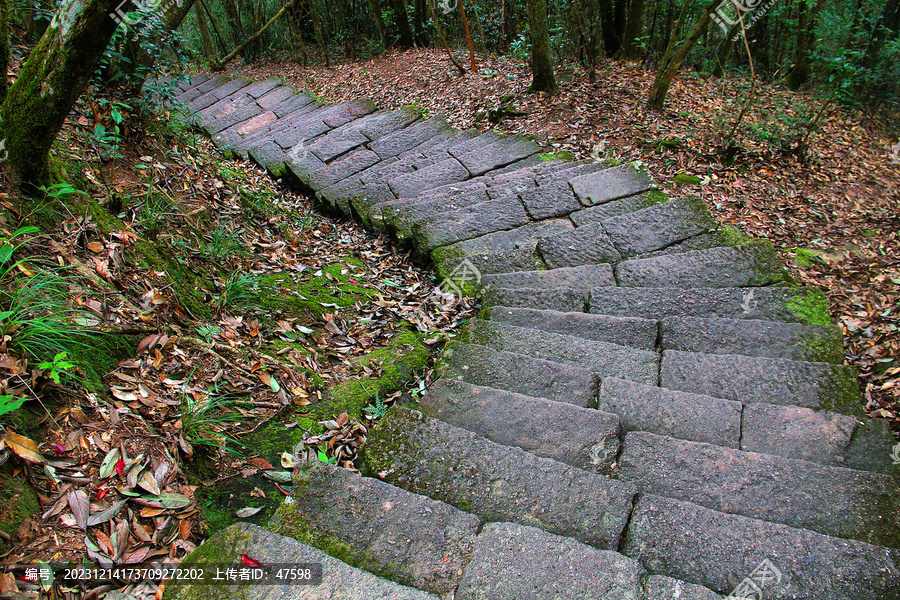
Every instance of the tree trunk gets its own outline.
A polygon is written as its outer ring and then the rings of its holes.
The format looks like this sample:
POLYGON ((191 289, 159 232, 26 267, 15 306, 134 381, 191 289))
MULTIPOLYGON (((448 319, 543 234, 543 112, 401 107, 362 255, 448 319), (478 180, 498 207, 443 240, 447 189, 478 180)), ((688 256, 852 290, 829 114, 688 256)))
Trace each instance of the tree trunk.
POLYGON ((539 91, 552 92, 556 91, 556 85, 551 55, 546 0, 526 0, 532 48, 532 70, 533 78, 530 91, 539 91))
POLYGON ((204 51, 206 57, 207 63, 212 64, 216 59, 216 53, 213 46, 209 30, 204 13, 199 4, 195 3, 193 8, 198 22, 198 28, 200 32, 201 40, 204 51))
POLYGON ((426 0, 414 0, 414 28, 416 45, 423 48, 429 46, 429 38, 425 28, 425 23, 427 22, 426 5, 426 0))
POLYGON ((383 18, 381 4, 380 0, 367 0, 368 7, 376 28, 378 34, 382 44, 382 50, 386 50, 390 45, 390 41, 383 18))
POLYGON ((601 4, 599 0, 573 0, 573 16, 583 42, 583 49, 588 68, 589 82, 596 82, 596 65, 604 50, 603 41, 602 18, 601 4))
MULTIPOLYGON (((647 107, 652 110, 661 110, 665 100, 667 93, 675 74, 682 64, 687 55, 705 31, 712 18, 712 14, 717 8, 722 0, 715 0, 706 8, 702 16, 685 40, 677 44, 674 35, 660 64, 659 70, 654 80, 648 100, 647 107)), ((687 0, 678 23, 681 24, 686 14, 687 0)))
POLYGON ((885 41, 896 37, 900 28, 900 1, 896 0, 888 0, 883 9, 882 13, 874 25, 870 42, 866 49, 862 63, 864 67, 871 68, 875 65, 877 58, 880 53, 885 41))
POLYGON ((401 48, 408 49, 413 47, 413 37, 409 22, 406 0, 393 0, 393 4, 395 13, 395 19, 400 38, 399 40, 401 48))
MULTIPOLYGON (((26 183, 38 184, 45 183, 49 177, 49 152, 68 113, 92 76, 95 67, 119 23, 109 16, 118 6, 118 0, 66 0, 58 9, 51 23, 23 66, 16 81, 9 90, 2 107, 3 127, 10 163, 17 178, 26 183)), ((133 10, 129 2, 126 10, 133 10)))
POLYGON ((471 72, 476 73, 476 65, 474 47, 464 5, 464 0, 458 0, 460 10, 461 18, 464 28, 465 35, 470 55, 471 72))
POLYGON ((0 0, 0 70, 0 102, 1 104, 6 97, 7 87, 9 56, 9 4, 8 0, 0 0))
POLYGON ((815 39, 813 35, 818 7, 810 7, 808 1, 800 0, 798 8, 798 23, 796 49, 794 65, 784 78, 785 86, 792 90, 797 90, 808 82, 811 65, 810 56, 815 39))
POLYGON ((734 46, 734 39, 741 31, 741 22, 739 19, 729 30, 726 35, 726 39, 721 43, 715 54, 717 63, 712 76, 720 78, 723 76, 725 66, 732 51, 734 46))
POLYGON ((622 45, 619 55, 619 59, 625 61, 631 61, 640 60, 641 56, 641 52, 637 40, 641 35, 643 30, 644 0, 631 0, 628 10, 624 31, 622 45))
POLYGON ((173 2, 167 5, 167 10, 161 15, 148 15, 148 19, 160 19, 160 28, 145 28, 159 34, 158 39, 146 40, 141 34, 130 37, 126 43, 122 55, 131 62, 125 63, 123 70, 128 77, 130 87, 133 92, 139 90, 157 58, 165 38, 178 28, 194 4, 194 0, 183 0, 180 4, 173 2), (149 40, 149 47, 145 46, 149 40))

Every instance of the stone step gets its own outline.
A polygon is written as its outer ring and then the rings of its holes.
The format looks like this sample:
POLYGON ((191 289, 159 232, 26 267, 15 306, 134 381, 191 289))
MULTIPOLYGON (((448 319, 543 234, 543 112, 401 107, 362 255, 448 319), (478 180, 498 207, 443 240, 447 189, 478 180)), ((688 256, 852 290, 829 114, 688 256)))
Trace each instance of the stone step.
POLYGON ((421 121, 382 137, 369 144, 369 149, 375 152, 383 159, 396 157, 405 152, 418 147, 448 130, 450 126, 443 117, 436 116, 426 120, 421 121))
POLYGON ((619 285, 625 287, 736 287, 763 286, 787 280, 787 275, 777 255, 768 242, 754 242, 735 247, 718 247, 705 250, 696 250, 683 253, 625 260, 616 265, 615 273, 619 285))
POLYGON ((685 196, 601 221, 603 227, 612 240, 616 248, 623 257, 629 257, 649 253, 683 241, 716 227, 716 223, 704 201, 697 196, 685 196))
POLYGON ((497 444, 473 433, 399 406, 391 408, 369 435, 364 454, 367 467, 387 482, 450 504, 480 517, 486 521, 507 521, 537 527, 549 532, 573 538, 602 549, 617 549, 627 523, 635 493, 632 486, 512 447, 497 444))
POLYGON ((468 181, 444 186, 423 192, 414 198, 403 198, 379 204, 376 210, 380 211, 382 224, 400 239, 412 238, 414 227, 441 218, 441 213, 462 209, 490 201, 487 191, 487 185, 484 181, 470 180, 468 181))
POLYGON ((643 492, 695 503, 720 512, 745 516, 811 530, 831 536, 857 540, 877 545, 896 547, 900 544, 900 500, 896 494, 896 479, 887 475, 838 467, 829 467, 805 461, 738 450, 704 443, 681 440, 646 432, 630 432, 626 436, 615 473, 620 480, 633 483, 643 492))
POLYGON ((652 287, 630 288, 608 286, 596 288, 591 291, 590 312, 594 314, 605 314, 617 316, 633 316, 661 320, 667 317, 679 316, 709 318, 716 317, 723 318, 794 322, 811 325, 827 325, 831 322, 827 298, 819 289, 805 287, 715 288, 656 288, 652 287))
POLYGON ((404 198, 413 197, 427 190, 445 185, 461 182, 469 177, 469 173, 463 165, 455 158, 447 158, 410 173, 391 179, 388 183, 398 198, 404 198))
POLYGON ((787 406, 762 403, 754 403, 744 406, 742 418, 741 450, 789 457, 832 466, 839 466, 900 476, 897 464, 891 459, 892 447, 896 442, 883 419, 858 418, 838 413, 795 406, 787 406))
POLYGON ((588 223, 569 232, 555 236, 542 238, 538 244, 538 249, 545 262, 551 268, 570 267, 587 264, 606 263, 614 263, 620 260, 621 256, 601 223, 588 223))
POLYGON ((664 193, 654 190, 602 204, 578 210, 569 214, 569 218, 579 227, 591 222, 600 222, 627 214, 662 203, 668 202, 669 198, 664 193))
POLYGON ((536 187, 522 192, 521 197, 523 203, 530 216, 534 219, 538 220, 564 216, 580 209, 581 205, 576 197, 569 184, 569 180, 577 176, 602 170, 605 165, 591 161, 584 163, 576 163, 565 169, 539 176, 535 179, 536 187))
POLYGON ((242 77, 238 77, 230 80, 191 100, 187 104, 188 109, 194 114, 196 114, 219 101, 239 92, 239 91, 252 85, 252 81, 242 77))
POLYGON ((483 288, 482 304, 486 307, 498 305, 513 307, 533 307, 539 309, 565 312, 567 313, 584 312, 586 306, 584 293, 580 289, 560 288, 494 287, 483 288))
POLYGON ((170 600, 268 600, 274 597, 285 600, 303 600, 332 598, 346 600, 388 599, 393 600, 439 600, 440 596, 398 584, 347 564, 311 546, 242 521, 214 534, 179 564, 180 569, 203 569, 206 578, 202 584, 193 579, 171 579, 167 581, 162 599, 170 600), (321 569, 321 583, 306 584, 294 582, 280 585, 260 584, 229 584, 214 581, 216 566, 223 572, 228 566, 238 570, 245 567, 243 555, 269 568, 270 573, 277 574, 278 569, 305 568, 321 569))
POLYGON ((801 361, 844 364, 843 334, 836 326, 807 326, 799 324, 751 319, 734 319, 687 317, 666 317, 662 320, 660 331, 661 347, 665 350, 675 350, 716 354, 728 354, 787 359, 801 361))
POLYGON ((533 308, 520 308, 500 306, 493 306, 489 312, 491 320, 519 327, 525 327, 555 333, 649 350, 655 350, 658 333, 658 321, 627 317, 615 317, 603 315, 593 315, 580 312, 563 312, 552 310, 541 310, 533 308))
POLYGON ((598 398, 598 409, 607 412, 618 415, 624 432, 645 431, 680 439, 708 443, 730 448, 739 448, 741 439, 742 407, 740 402, 677 391, 615 378, 606 378, 602 381, 598 398))
POLYGON ((497 323, 474 318, 466 326, 462 336, 463 341, 488 346, 496 349, 523 354, 558 362, 575 365, 587 369, 603 378, 614 377, 645 383, 655 384, 658 380, 659 356, 656 352, 631 348, 614 344, 497 323))
POLYGON ((571 178, 569 183, 577 197, 583 206, 590 206, 606 203, 620 198, 645 192, 653 188, 653 180, 646 168, 630 165, 623 165, 571 178))
POLYGON ((836 538, 807 530, 736 515, 726 514, 694 504, 645 493, 636 503, 622 550, 625 555, 638 559, 647 570, 698 584, 736 597, 740 596, 778 600, 895 600, 900 597, 900 556, 897 551, 856 541, 836 538), (762 587, 762 594, 757 593, 746 583, 747 579, 762 587))
POLYGON ((422 254, 427 254, 435 248, 468 239, 503 230, 515 229, 530 221, 518 199, 513 197, 507 197, 480 203, 464 208, 440 213, 432 220, 424 222, 414 228, 413 243, 422 254))
POLYGON ((721 597, 708 589, 661 576, 649 576, 639 563, 616 552, 596 549, 573 540, 530 527, 511 523, 488 523, 476 540, 472 560, 466 568, 456 596, 457 600, 549 600, 553 599, 592 600, 717 600, 721 597))
POLYGON ((463 568, 470 559, 475 538, 482 524, 479 518, 442 503, 388 484, 378 479, 366 477, 318 461, 304 464, 295 473, 291 494, 274 515, 267 528, 276 533, 336 554, 344 562, 393 581, 440 595, 450 593, 458 586, 463 568))
POLYGON ((538 241, 543 238, 573 231, 574 227, 568 219, 552 219, 529 223, 514 229, 496 232, 465 240, 436 249, 432 255, 432 260, 437 264, 448 260, 461 258, 468 255, 479 254, 495 254, 522 249, 534 250, 537 246, 538 241))
POLYGON ((476 177, 498 168, 512 164, 540 152, 540 147, 534 142, 519 136, 513 136, 504 138, 486 146, 478 148, 457 156, 458 160, 469 172, 471 176, 476 177))
POLYGON ((499 274, 489 274, 482 279, 485 286, 510 288, 518 287, 537 288, 564 288, 579 289, 584 295, 586 300, 591 289, 595 287, 615 285, 612 267, 607 264, 600 264, 544 270, 522 271, 499 274))
MULTIPOLYGON (((523 248, 504 252, 492 253, 470 254, 461 258, 449 259, 435 264, 436 270, 442 280, 453 279, 455 273, 474 270, 481 276, 492 274, 546 269, 546 265, 536 251, 532 248, 523 248)), ((579 291, 577 295, 582 299, 584 305, 584 294, 579 291)), ((473 285, 473 291, 480 289, 480 285, 473 285)), ((440 248, 432 253, 433 257, 440 248)))
POLYGON ((855 369, 844 365, 720 354, 698 353, 664 350, 659 381, 662 387, 748 403, 759 402, 827 410, 861 416, 862 408, 855 369))
POLYGON ((534 455, 552 459, 582 469, 599 473, 607 473, 619 452, 619 417, 608 413, 489 387, 480 386, 449 378, 442 378, 433 384, 418 402, 424 414, 470 431, 499 444, 520 448, 534 455))
POLYGON ((529 396, 545 398, 557 402, 568 403, 581 407, 595 407, 599 378, 588 370, 572 365, 564 364, 478 345, 455 342, 442 352, 436 363, 435 370, 442 378, 450 378, 474 384, 513 392, 529 396))
POLYGON ((246 158, 253 147, 258 143, 268 140, 281 132, 289 129, 297 123, 306 115, 319 109, 323 106, 317 103, 312 95, 305 94, 296 94, 278 103, 264 112, 244 123, 240 123, 212 136, 213 141, 228 155, 246 158))

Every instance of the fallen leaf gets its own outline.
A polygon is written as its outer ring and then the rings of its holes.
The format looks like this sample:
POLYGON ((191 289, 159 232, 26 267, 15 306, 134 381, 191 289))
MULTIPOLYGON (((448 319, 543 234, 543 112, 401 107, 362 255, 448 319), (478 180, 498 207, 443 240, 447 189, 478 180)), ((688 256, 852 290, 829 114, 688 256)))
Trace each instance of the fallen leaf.
POLYGON ((242 518, 246 518, 254 515, 260 512, 264 507, 246 507, 239 510, 235 513, 237 517, 242 518))
POLYGON ((20 435, 9 429, 4 440, 7 446, 17 455, 21 458, 29 462, 38 463, 43 463, 47 461, 41 455, 35 442, 29 438, 20 435))
POLYGON ((83 530, 87 530, 90 510, 90 501, 84 491, 80 490, 73 490, 67 495, 67 499, 69 507, 72 512, 79 527, 83 530))

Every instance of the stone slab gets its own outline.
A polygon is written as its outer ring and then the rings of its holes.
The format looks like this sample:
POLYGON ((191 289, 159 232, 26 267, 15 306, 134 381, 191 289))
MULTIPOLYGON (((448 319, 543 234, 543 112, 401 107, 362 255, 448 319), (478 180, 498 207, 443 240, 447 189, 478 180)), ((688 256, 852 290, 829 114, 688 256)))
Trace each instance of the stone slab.
POLYGON ((515 353, 496 350, 485 346, 456 342, 442 352, 436 364, 436 371, 441 377, 455 379, 478 385, 486 386, 582 407, 595 406, 599 378, 587 369, 515 353))
POLYGON ((623 316, 635 316, 660 320, 670 316, 715 317, 734 319, 751 319, 805 323, 830 323, 827 299, 821 291, 811 288, 776 287, 756 288, 693 288, 655 287, 627 288, 610 286, 597 288, 591 291, 590 313, 623 316))
POLYGON ((472 150, 463 154, 454 154, 462 165, 467 169, 472 176, 482 175, 494 169, 508 165, 538 153, 540 149, 536 143, 517 136, 503 139, 492 144, 472 150))
POLYGON ((638 563, 615 552, 595 549, 571 539, 547 533, 539 529, 508 523, 489 523, 477 539, 472 562, 467 567, 456 598, 460 600, 541 600, 564 599, 593 600, 640 600, 640 577, 644 572, 638 563))
POLYGON ((365 455, 366 466, 390 483, 464 509, 488 521, 506 521, 532 526, 604 549, 616 549, 628 520, 635 492, 632 486, 512 447, 499 445, 473 433, 425 416, 419 412, 394 405, 369 434, 365 455))
POLYGON ((434 117, 427 120, 416 123, 385 136, 370 143, 368 148, 384 158, 396 157, 404 152, 418 147, 451 128, 445 119, 441 117, 434 117))
POLYGON ((549 360, 575 365, 589 370, 602 377, 615 377, 645 383, 657 383, 659 356, 654 352, 630 348, 613 344, 497 323, 474 318, 466 324, 465 334, 467 342, 489 346, 496 349, 529 355, 549 360))
POLYGON ((581 205, 576 197, 569 184, 569 180, 575 176, 595 172, 603 167, 598 163, 592 162, 588 163, 575 165, 562 171, 547 174, 537 177, 535 181, 537 188, 525 191, 521 195, 522 201, 530 215, 537 220, 562 216, 581 209, 581 205))
POLYGON ((194 584, 190 579, 167 581, 163 596, 164 600, 265 600, 275 598, 286 600, 322 600, 329 598, 348 600, 439 600, 439 596, 392 582, 351 566, 315 548, 248 523, 237 523, 217 533, 206 541, 179 564, 180 569, 198 568, 203 565, 244 567, 240 556, 245 555, 264 565, 279 565, 322 564, 322 581, 320 585, 229 585, 218 583, 211 585, 194 584))
POLYGON ((644 578, 641 600, 721 600, 724 598, 705 587, 684 582, 673 578, 657 575, 653 575, 644 578))
POLYGON ((693 504, 647 494, 641 496, 635 507, 623 553, 640 561, 649 571, 696 583, 724 593, 730 593, 746 578, 754 575, 765 560, 777 568, 782 577, 778 583, 771 581, 764 588, 765 600, 854 600, 862 598, 874 600, 894 600, 900 596, 900 558, 895 551, 855 541, 835 538, 807 530, 719 512, 693 504))
POLYGON ((292 494, 274 515, 267 528, 274 532, 325 549, 340 545, 344 562, 397 582, 441 595, 453 591, 459 583, 463 568, 470 559, 476 535, 481 526, 481 519, 450 506, 390 485, 375 478, 364 477, 319 461, 302 465, 294 474, 292 494))
POLYGON ((677 254, 626 260, 616 265, 616 277, 620 286, 629 287, 741 287, 770 285, 787 279, 787 275, 777 255, 769 243, 756 243, 733 247, 719 247, 706 250, 698 250, 677 254))
POLYGON ((489 275, 484 278, 485 285, 504 287, 512 287, 517 286, 533 288, 569 288, 578 289, 587 294, 592 288, 602 286, 615 285, 612 267, 607 264, 598 264, 545 270, 525 271, 489 275))
POLYGON ((499 305, 510 307, 532 307, 554 311, 560 311, 565 313, 582 312, 585 308, 584 294, 581 290, 568 288, 529 288, 525 287, 507 288, 492 286, 483 290, 482 304, 487 307, 499 305))
POLYGON ((601 222, 605 220, 625 215, 654 205, 659 203, 669 201, 659 192, 646 192, 641 194, 620 199, 603 204, 581 209, 571 213, 568 217, 579 227, 592 222, 601 222))
POLYGON ((396 194, 398 198, 413 197, 426 190, 462 181, 469 177, 469 173, 457 159, 449 158, 408 174, 391 179, 388 183, 396 194))
POLYGON ((440 213, 434 220, 428 221, 415 228, 413 242, 420 251, 427 252, 435 248, 498 231, 513 229, 530 222, 520 202, 514 198, 507 198, 480 203, 464 208, 440 213))
POLYGON ((661 348, 667 349, 718 354, 732 354, 816 362, 828 362, 839 364, 844 363, 843 334, 834 326, 805 326, 800 324, 750 319, 736 319, 681 317, 668 317, 661 322, 661 348))
POLYGON ((763 403, 752 403, 744 407, 742 427, 741 450, 805 460, 831 466, 840 466, 895 475, 898 469, 889 460, 894 440, 881 423, 866 419, 862 421, 852 416, 795 406, 786 406, 763 403), (873 435, 869 431, 882 430, 873 435))
POLYGON ((831 410, 848 414, 861 415, 862 407, 855 370, 847 366, 735 355, 695 353, 665 350, 662 359, 660 383, 662 387, 748 403, 761 402, 784 405, 796 405, 809 408, 831 410))
MULTIPOLYGON (((273 89, 256 99, 256 104, 266 111, 271 110, 278 105, 289 98, 300 94, 290 87, 285 85, 273 89)), ((313 97, 309 95, 302 95, 304 100, 308 100, 307 104, 314 101, 313 97)))
POLYGON ((653 180, 645 168, 637 168, 631 165, 623 165, 575 177, 570 180, 570 184, 575 194, 584 206, 590 206, 605 203, 620 198, 648 191, 653 185, 653 180))
POLYGON ((697 196, 687 196, 656 204, 625 215, 613 217, 602 221, 603 226, 622 256, 634 256, 651 252, 664 248, 715 228, 717 225, 704 201, 697 196))
POLYGON ((574 230, 573 224, 565 219, 554 219, 530 223, 511 230, 501 231, 470 239, 436 250, 431 258, 437 263, 447 259, 466 255, 484 253, 497 253, 511 251, 524 248, 530 250, 535 249, 540 239, 574 230))
POLYGON ((738 448, 741 440, 742 414, 742 405, 738 402, 672 390, 614 378, 605 378, 602 383, 598 399, 598 409, 618 415, 621 419, 623 431, 645 431, 680 439, 711 443, 723 447, 738 448))
POLYGON ((310 179, 310 185, 315 190, 321 190, 346 179, 352 176, 359 171, 371 166, 380 161, 380 156, 365 148, 359 148, 335 160, 316 172, 310 179))
MULTIPOLYGON (((459 258, 446 259, 435 263, 435 267, 442 279, 450 278, 455 270, 466 267, 470 268, 474 267, 483 276, 503 273, 546 269, 546 265, 534 249, 523 248, 504 252, 472 254, 459 258)), ((433 257, 441 247, 432 252, 433 257)), ((583 296, 580 291, 578 295, 583 296)))
POLYGON ((616 262, 622 258, 616 249, 601 223, 589 223, 570 232, 555 236, 541 239, 538 244, 538 249, 545 261, 551 268, 568 267, 590 264, 616 262))
POLYGON ((615 415, 573 405, 472 384, 450 378, 442 378, 433 384, 418 403, 425 414, 478 434, 498 444, 520 448, 532 454, 548 458, 585 470, 601 473, 607 473, 619 452, 619 419, 615 415))
POLYGON ((530 307, 512 307, 502 305, 493 307, 490 311, 490 320, 520 327, 525 327, 598 341, 602 341, 624 346, 649 350, 655 350, 658 331, 657 321, 630 317, 613 317, 602 315, 592 315, 581 312, 565 312, 554 310, 542 310, 530 307))
POLYGON ((643 492, 695 503, 720 512, 735 514, 812 530, 831 536, 857 540, 877 545, 896 547, 900 541, 900 497, 896 495, 897 482, 893 477, 871 472, 821 465, 806 461, 749 452, 702 443, 675 439, 646 432, 630 432, 626 436, 616 471, 619 480, 632 482, 643 492))

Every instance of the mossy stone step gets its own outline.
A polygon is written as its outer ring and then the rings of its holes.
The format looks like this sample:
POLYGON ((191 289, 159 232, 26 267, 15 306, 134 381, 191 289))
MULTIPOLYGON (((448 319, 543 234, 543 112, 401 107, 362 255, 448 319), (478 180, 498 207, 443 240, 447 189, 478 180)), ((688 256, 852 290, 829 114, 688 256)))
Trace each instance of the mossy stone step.
POLYGON ((414 229, 412 242, 421 253, 426 254, 435 248, 468 239, 503 230, 513 229, 529 222, 529 218, 518 199, 513 197, 506 197, 495 200, 491 200, 459 209, 438 213, 433 219, 419 223, 414 229))
POLYGON ((896 442, 889 430, 885 420, 862 418, 826 411, 794 406, 787 406, 762 403, 755 403, 744 406, 742 418, 741 450, 789 457, 828 465, 883 473, 891 475, 900 475, 900 470, 891 457, 891 448, 896 442))
POLYGON ((602 221, 603 227, 622 256, 629 257, 652 252, 683 241, 716 227, 716 223, 704 201, 697 196, 687 196, 656 204, 619 216, 612 217, 602 221))
POLYGON ((759 402, 828 410, 861 416, 862 411, 856 370, 848 366, 816 362, 807 362, 736 355, 698 353, 664 350, 659 382, 662 387, 748 403, 759 402))
POLYGON ((598 264, 545 270, 538 270, 514 272, 499 274, 489 274, 483 278, 484 285, 511 288, 515 287, 538 288, 565 288, 578 289, 583 292, 586 300, 591 289, 600 286, 615 285, 612 267, 607 264, 598 264))
POLYGON ((442 378, 433 384, 418 402, 424 413, 455 426, 469 430, 499 444, 520 448, 530 453, 593 472, 606 473, 615 460, 619 450, 619 418, 615 415, 573 405, 472 384, 449 378, 442 378))
POLYGON ((468 170, 471 176, 476 177, 498 168, 513 164, 532 155, 537 154, 540 150, 539 146, 534 142, 518 136, 511 136, 482 147, 471 150, 463 154, 454 154, 462 165, 468 170))
POLYGON ((602 549, 616 549, 627 523, 635 493, 632 486, 552 460, 539 457, 517 448, 497 444, 473 433, 399 406, 393 406, 370 434, 364 453, 367 467, 388 482, 413 492, 445 502, 488 521, 507 521, 537 527, 546 531, 573 538, 602 549))
POLYGON ((591 161, 582 163, 574 163, 570 166, 557 172, 547 173, 536 177, 535 181, 536 187, 522 192, 521 199, 531 217, 536 220, 558 217, 567 215, 582 208, 569 184, 569 180, 580 175, 588 174, 604 169, 605 165, 591 161))
POLYGON ((274 597, 285 600, 303 600, 332 598, 344 600, 439 600, 439 596, 393 582, 347 564, 315 548, 248 523, 237 523, 213 535, 180 563, 179 569, 208 568, 213 575, 218 568, 230 566, 239 569, 245 566, 241 559, 245 555, 264 565, 277 565, 287 569, 301 565, 321 564, 322 582, 318 585, 229 585, 218 582, 204 585, 193 583, 191 579, 169 580, 166 584, 162 600, 269 600, 274 597))
POLYGON ((781 576, 780 582, 771 581, 763 588, 764 598, 775 600, 896 600, 900 595, 900 556, 897 551, 856 541, 831 537, 805 529, 720 512, 694 504, 644 493, 636 503, 622 550, 625 555, 638 559, 649 571, 702 585, 727 594, 758 570, 765 561, 777 568, 781 576))
POLYGON ((523 354, 562 363, 571 364, 587 369, 602 378, 613 377, 652 384, 658 381, 659 355, 655 352, 631 348, 615 344, 498 323, 481 319, 473 319, 466 326, 462 335, 464 340, 470 343, 485 345, 496 349, 523 354))
POLYGON ((719 354, 730 354, 840 364, 844 363, 843 335, 836 326, 806 326, 801 324, 751 319, 734 319, 687 317, 666 317, 662 320, 660 332, 662 349, 719 354))
POLYGON ((608 202, 616 199, 641 193, 650 190, 653 186, 653 180, 646 168, 641 168, 630 165, 623 165, 575 177, 569 180, 569 184, 583 206, 591 206, 608 202))
POLYGON ((598 409, 618 415, 621 420, 623 432, 645 431, 680 439, 709 443, 731 448, 738 448, 741 440, 742 407, 740 402, 672 390, 615 378, 605 378, 602 382, 598 398, 598 409))
POLYGON ((578 210, 569 214, 569 218, 579 227, 592 222, 599 222, 621 216, 662 203, 669 201, 668 197, 660 191, 649 191, 643 193, 602 204, 578 210))
POLYGON ((482 302, 485 307, 500 305, 511 307, 530 307, 547 310, 567 312, 583 312, 586 306, 585 301, 585 296, 582 290, 569 288, 547 288, 507 287, 489 286, 483 290, 482 302))
POLYGON ((295 474, 293 491, 274 515, 267 528, 275 532, 321 549, 349 564, 399 583, 443 595, 456 589, 464 566, 470 559, 476 534, 481 526, 481 520, 441 502, 417 495, 374 478, 364 477, 319 461, 301 466, 295 474))
POLYGON ((595 406, 599 378, 587 369, 478 345, 455 342, 442 352, 437 361, 435 369, 442 378, 451 378, 470 383, 571 404, 582 407, 595 406))
POLYGON ((509 523, 488 523, 476 540, 472 562, 467 566, 456 599, 463 600, 540 600, 558 599, 603 600, 716 600, 721 597, 705 588, 659 576, 649 576, 637 562, 616 552, 595 549, 571 539, 551 534, 535 528, 509 523))
POLYGON ((437 116, 413 124, 408 127, 395 131, 376 140, 369 144, 369 149, 375 152, 383 159, 396 157, 405 152, 414 149, 431 140, 450 129, 449 123, 442 117, 437 116))
POLYGON ((808 529, 831 536, 858 540, 877 545, 896 547, 900 544, 900 500, 896 494, 896 479, 887 475, 838 467, 831 467, 805 461, 744 451, 697 442, 675 439, 646 432, 631 432, 626 435, 616 471, 617 478, 635 484, 641 491, 695 503, 715 510, 808 529))
POLYGON ((405 198, 414 197, 421 193, 434 188, 463 181, 469 177, 469 173, 463 165, 455 158, 446 158, 410 173, 393 178, 387 182, 398 198, 405 198))
POLYGON ((763 286, 787 280, 786 271, 769 243, 757 242, 734 247, 720 247, 652 257, 626 260, 616 265, 616 278, 620 286, 629 287, 734 287, 763 286))
POLYGON ((570 267, 587 264, 606 263, 614 263, 620 260, 621 256, 601 223, 588 223, 569 232, 554 236, 542 238, 538 243, 538 249, 544 260, 550 268, 570 267))
POLYGON ((819 289, 805 287, 703 288, 651 287, 629 288, 608 286, 592 289, 590 304, 590 313, 623 316, 633 316, 660 320, 672 316, 682 316, 710 318, 748 319, 793 322, 807 324, 828 325, 831 321, 827 298, 819 289))
POLYGON ((617 317, 602 315, 593 315, 582 312, 562 312, 554 310, 540 310, 536 308, 495 306, 490 309, 490 320, 519 327, 524 327, 587 339, 647 350, 655 350, 658 333, 658 321, 627 317, 617 317))

